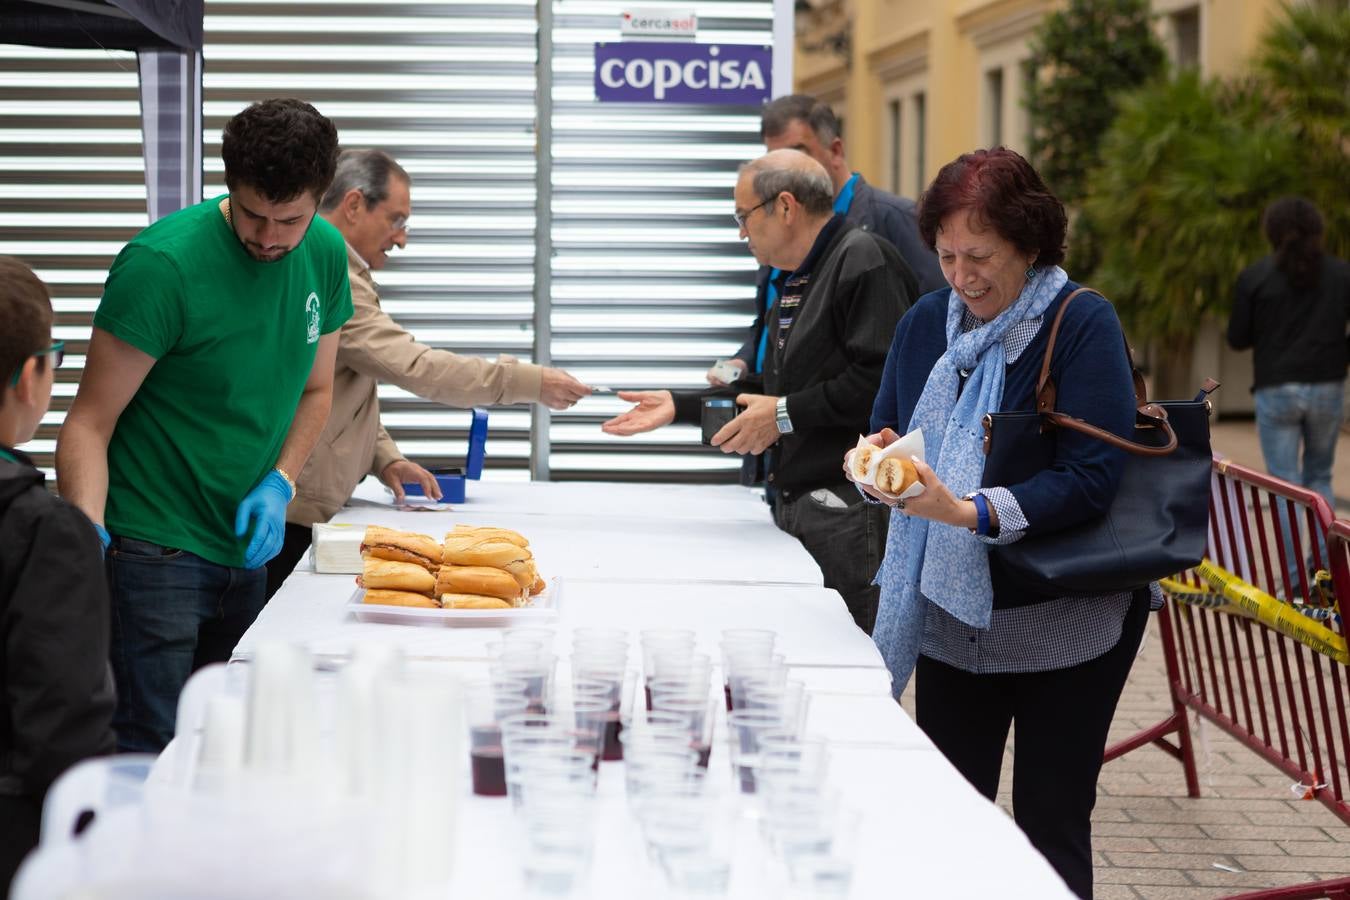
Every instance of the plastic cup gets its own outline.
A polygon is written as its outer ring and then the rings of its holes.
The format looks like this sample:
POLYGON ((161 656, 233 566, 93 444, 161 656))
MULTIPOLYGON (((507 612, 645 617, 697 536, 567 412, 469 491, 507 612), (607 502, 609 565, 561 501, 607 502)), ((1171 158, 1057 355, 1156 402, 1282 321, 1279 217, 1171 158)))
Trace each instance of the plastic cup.
POLYGON ((756 792, 756 778, 761 758, 760 738, 766 733, 783 731, 783 720, 778 714, 760 710, 737 710, 728 714, 728 736, 729 752, 734 778, 741 792, 749 795, 756 792))

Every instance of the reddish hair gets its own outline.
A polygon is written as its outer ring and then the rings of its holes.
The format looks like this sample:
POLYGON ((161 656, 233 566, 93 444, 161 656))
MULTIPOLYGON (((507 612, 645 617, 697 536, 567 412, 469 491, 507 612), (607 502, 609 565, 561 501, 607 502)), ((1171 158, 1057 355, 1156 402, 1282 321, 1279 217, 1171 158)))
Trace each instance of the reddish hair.
POLYGON ((1034 257, 1036 266, 1056 265, 1063 260, 1067 218, 1063 205, 1050 191, 1034 168, 1019 153, 1003 147, 965 153, 944 166, 921 197, 918 206, 918 227, 925 243, 932 248, 942 222, 953 213, 968 210, 980 227, 991 228, 1020 251, 1034 257))

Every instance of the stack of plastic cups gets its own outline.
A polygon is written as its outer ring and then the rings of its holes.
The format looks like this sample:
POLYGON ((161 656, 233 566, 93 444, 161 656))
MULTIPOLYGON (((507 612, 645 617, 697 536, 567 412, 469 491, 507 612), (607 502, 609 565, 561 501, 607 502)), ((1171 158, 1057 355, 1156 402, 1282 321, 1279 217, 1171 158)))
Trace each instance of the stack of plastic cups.
POLYGON ((307 776, 314 773, 313 764, 319 757, 319 732, 315 706, 315 691, 313 665, 309 651, 302 646, 270 641, 259 646, 255 654, 247 704, 244 759, 244 766, 253 771, 281 775, 307 776))
POLYGON ((660 869, 675 896, 712 896, 725 895, 729 887, 733 859, 736 855, 737 821, 733 811, 719 798, 709 794, 667 795, 652 798, 642 809, 640 820, 649 861, 660 869))
POLYGON ((728 714, 728 745, 734 780, 743 794, 754 794, 757 790, 757 776, 761 761, 761 742, 766 734, 783 732, 785 723, 778 713, 764 710, 737 709, 728 714))
POLYGON ((698 754, 687 745, 687 726, 682 723, 666 734, 648 732, 635 740, 629 734, 625 749, 625 784, 630 810, 641 822, 644 809, 652 803, 668 797, 699 796, 705 792, 706 780, 704 770, 698 767, 698 754))
POLYGON ((603 700, 609 705, 600 746, 601 759, 608 761, 623 759, 623 747, 620 738, 625 707, 628 703, 633 679, 628 667, 629 641, 628 632, 618 629, 584 628, 574 632, 571 665, 574 699, 603 700))
POLYGON ((532 895, 583 895, 595 847, 595 746, 578 746, 576 732, 569 727, 571 711, 548 716, 518 716, 503 723, 508 789, 525 838, 521 860, 526 889, 532 895))
POLYGON ((578 747, 566 717, 552 714, 526 713, 507 717, 500 723, 507 795, 513 798, 513 807, 518 809, 517 791, 528 763, 540 757, 561 757, 574 753, 578 747))
POLYGON ((710 667, 695 669, 687 669, 682 677, 671 671, 649 683, 648 689, 651 695, 653 712, 676 713, 687 720, 689 744, 699 755, 698 764, 703 770, 707 768, 712 746, 713 725, 716 707, 715 698, 710 685, 710 667))
POLYGON ((794 890, 812 896, 847 896, 853 869, 852 855, 859 814, 840 805, 839 792, 826 783, 829 762, 828 743, 821 738, 802 738, 793 730, 761 734, 757 783, 762 814, 761 831, 772 855, 782 863, 783 870, 794 890))
POLYGON ((512 797, 514 808, 519 812, 525 809, 533 799, 537 799, 542 795, 558 793, 574 796, 587 797, 593 796, 596 785, 596 774, 594 770, 594 753, 588 749, 579 749, 574 745, 569 749, 551 749, 527 753, 516 766, 512 797))
POLYGON ((652 708, 644 720, 628 765, 636 770, 629 774, 629 801, 640 824, 649 861, 661 871, 675 895, 713 896, 725 894, 729 886, 737 820, 733 810, 707 786, 706 771, 712 743, 712 727, 722 692, 713 690, 711 662, 706 655, 668 650, 654 654, 649 671, 655 676, 648 684, 652 708), (694 756, 678 753, 680 732, 694 756))
POLYGON ((529 895, 568 896, 584 896, 594 852, 596 811, 594 792, 583 788, 575 765, 563 759, 530 764, 519 813, 523 823, 525 844, 521 858, 526 889, 529 895))
POLYGON ((381 742, 380 765, 374 782, 375 815, 370 833, 377 835, 375 880, 393 896, 410 896, 450 879, 454 863, 455 829, 462 788, 459 778, 462 764, 447 764, 447 760, 458 761, 465 757, 461 686, 455 679, 399 678, 389 677, 378 680, 375 687, 376 727, 381 742))
POLYGON ((597 726, 588 732, 577 726, 588 714, 592 722, 600 715, 607 722, 609 704, 584 695, 555 703, 556 711, 550 715, 518 715, 504 720, 501 727, 505 753, 507 790, 522 824, 525 840, 521 860, 526 889, 532 894, 583 896, 594 851, 597 726))
POLYGON ((722 632, 721 651, 722 673, 726 708, 728 713, 734 709, 734 701, 731 687, 733 674, 740 668, 767 663, 773 659, 776 633, 766 629, 727 629, 722 632))

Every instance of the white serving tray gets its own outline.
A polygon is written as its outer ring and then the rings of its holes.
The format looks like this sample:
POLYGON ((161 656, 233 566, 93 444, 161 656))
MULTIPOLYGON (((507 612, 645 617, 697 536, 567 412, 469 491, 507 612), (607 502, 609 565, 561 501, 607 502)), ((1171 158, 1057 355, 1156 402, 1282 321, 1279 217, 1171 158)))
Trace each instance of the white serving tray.
POLYGON ((348 603, 348 608, 358 621, 369 623, 442 627, 507 627, 549 621, 557 618, 562 598, 562 577, 555 577, 548 582, 544 590, 534 598, 531 606, 508 609, 443 609, 391 606, 363 603, 364 589, 356 588, 348 603))

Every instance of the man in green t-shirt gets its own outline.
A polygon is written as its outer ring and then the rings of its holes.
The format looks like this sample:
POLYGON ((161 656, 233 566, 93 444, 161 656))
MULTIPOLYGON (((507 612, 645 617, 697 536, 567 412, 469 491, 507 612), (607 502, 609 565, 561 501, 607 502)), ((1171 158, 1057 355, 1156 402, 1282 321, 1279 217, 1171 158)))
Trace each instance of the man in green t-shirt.
POLYGON ((343 237, 316 214, 318 201, 333 175, 337 151, 337 129, 308 103, 281 98, 253 104, 230 120, 223 131, 222 154, 229 193, 170 215, 146 228, 121 251, 109 273, 94 323, 83 378, 58 440, 57 464, 60 493, 90 516, 105 543, 113 615, 111 657, 120 700, 113 724, 123 751, 157 752, 173 737, 178 696, 192 670, 226 658, 265 603, 265 564, 282 546, 286 506, 295 495, 292 474, 300 472, 328 418, 339 329, 352 313, 343 237))

